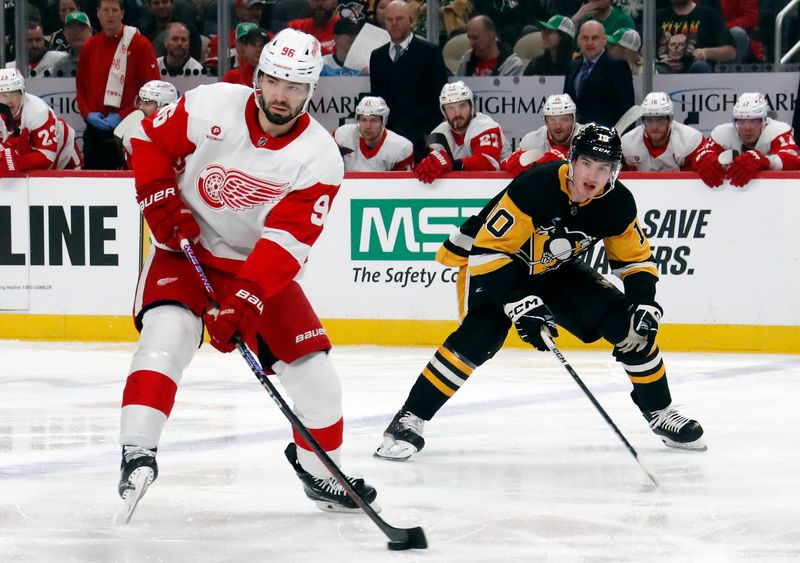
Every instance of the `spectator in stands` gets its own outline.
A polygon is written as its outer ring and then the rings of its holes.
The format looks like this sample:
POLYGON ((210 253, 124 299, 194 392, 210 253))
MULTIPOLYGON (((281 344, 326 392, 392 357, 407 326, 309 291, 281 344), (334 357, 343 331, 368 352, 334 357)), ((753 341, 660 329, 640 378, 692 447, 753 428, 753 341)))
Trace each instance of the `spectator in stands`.
POLYGON ((501 163, 501 169, 515 177, 530 169, 533 165, 554 160, 567 160, 570 146, 573 135, 582 127, 576 120, 576 106, 568 94, 557 94, 548 97, 542 109, 545 123, 542 127, 525 135, 520 142, 519 148, 501 163), (528 154, 527 163, 521 162, 522 155, 529 151, 533 151, 528 154))
POLYGON ((302 19, 309 16, 309 8, 307 0, 277 0, 273 9, 269 30, 274 34, 287 27, 289 22, 298 19, 302 19))
POLYGON ((619 28, 611 35, 607 35, 608 52, 612 56, 625 61, 629 65, 632 74, 637 75, 641 73, 643 64, 641 56, 639 52, 641 47, 641 38, 639 34, 635 29, 625 28, 619 28))
POLYGON ((86 168, 91 170, 118 169, 123 165, 113 137, 113 130, 134 108, 134 101, 140 87, 146 82, 161 78, 151 43, 134 28, 123 24, 123 0, 100 0, 97 14, 102 32, 95 35, 86 41, 81 51, 76 79, 76 98, 80 112, 86 123, 83 139, 86 168))
POLYGON ((698 5, 691 0, 670 0, 670 7, 657 11, 657 40, 656 68, 659 73, 705 73, 714 72, 714 63, 732 61, 736 54, 734 41, 719 12, 698 5))
POLYGON ((625 169, 641 171, 684 171, 695 170, 709 187, 716 187, 722 184, 724 177, 715 153, 705 148, 706 141, 700 132, 673 119, 673 102, 665 92, 650 92, 641 104, 642 112, 642 124, 622 136, 622 146, 625 169))
POLYGON ((574 24, 570 18, 559 15, 554 15, 547 21, 538 21, 541 28, 542 45, 545 53, 536 58, 532 59, 524 71, 523 75, 552 76, 561 76, 566 75, 569 65, 573 59, 575 30, 574 24))
POLYGON ((439 47, 411 34, 411 22, 406 1, 392 0, 386 8, 386 28, 390 36, 390 42, 374 50, 371 54, 369 67, 371 95, 382 97, 392 109, 387 127, 413 142, 417 159, 426 156, 425 134, 437 126, 441 115, 436 99, 447 80, 448 72, 439 47))
POLYGON ((768 104, 762 93, 743 93, 738 97, 733 109, 733 122, 719 125, 712 130, 707 146, 714 154, 719 155, 725 151, 731 151, 732 161, 726 167, 725 174, 732 186, 743 187, 762 170, 800 170, 800 152, 789 124, 768 118, 768 104))
POLYGON ((494 23, 498 34, 504 42, 513 46, 522 34, 523 27, 535 21, 545 19, 545 13, 539 1, 477 0, 471 0, 473 5, 471 16, 482 15, 488 16, 494 23))
POLYGON ((467 31, 470 47, 462 56, 455 74, 459 76, 518 76, 522 74, 524 67, 522 60, 514 53, 509 45, 499 42, 493 22, 487 16, 480 15, 472 17, 467 24, 467 31))
POLYGON ((603 26, 598 21, 589 20, 582 25, 579 32, 578 43, 582 56, 571 63, 565 80, 564 91, 575 101, 577 108, 577 119, 582 123, 594 122, 608 126, 614 126, 616 122, 634 103, 633 79, 630 68, 627 63, 609 55, 606 49, 606 37, 603 26))
POLYGON ((430 154, 420 161, 414 169, 417 178, 424 183, 431 183, 445 173, 452 171, 499 171, 501 161, 510 155, 511 149, 498 123, 490 117, 476 110, 474 96, 470 88, 461 81, 445 84, 439 97, 440 110, 446 119, 432 131, 428 138, 430 154))
POLYGON ((369 20, 368 19, 368 23, 384 29, 386 28, 386 24, 385 20, 386 14, 386 9, 391 0, 377 0, 375 7, 374 17, 369 20))
POLYGON ((632 18, 627 14, 615 6, 613 0, 586 0, 577 11, 572 18, 576 25, 581 26, 585 21, 593 20, 601 22, 605 30, 606 35, 612 35, 618 28, 635 28, 635 24, 632 18))
POLYGON ((324 65, 322 70, 320 76, 359 76, 370 71, 368 68, 359 70, 350 68, 344 66, 345 61, 352 45, 360 30, 361 26, 353 20, 343 17, 335 23, 333 28, 335 47, 335 51, 323 57, 323 61, 324 65))
POLYGON ((359 101, 355 111, 357 124, 345 124, 334 130, 334 137, 340 148, 346 171, 407 171, 412 169, 414 162, 413 145, 409 140, 388 129, 386 123, 391 110, 381 97, 366 96, 359 101))
POLYGON ((734 62, 740 63, 749 58, 756 61, 763 61, 763 44, 750 35, 759 26, 759 8, 757 0, 721 0, 721 11, 723 19, 734 40, 736 52, 734 62))
POLYGON ((173 22, 168 24, 164 37, 164 46, 166 54, 157 58, 159 70, 162 75, 174 76, 200 74, 203 70, 202 64, 189 54, 190 32, 186 24, 179 22, 173 22))
POLYGON ((65 57, 55 63, 52 71, 52 75, 58 77, 74 77, 77 72, 79 57, 82 48, 85 43, 93 34, 93 30, 90 25, 88 15, 83 12, 76 11, 67 15, 65 20, 64 31, 70 50, 65 57))
MULTIPOLYGON (((259 27, 262 16, 265 0, 236 0, 236 15, 240 23, 252 23, 259 27)), ((216 67, 218 62, 218 35, 213 35, 210 40, 208 53, 206 60, 202 61, 205 66, 212 67, 216 67)), ((230 41, 231 51, 228 55, 232 57, 236 55, 235 49, 236 41, 236 29, 234 26, 230 33, 230 41)))
POLYGON ((302 31, 311 35, 318 39, 321 45, 323 56, 335 52, 335 44, 333 34, 333 26, 340 18, 336 12, 337 4, 336 0, 308 0, 311 16, 307 18, 294 20, 289 22, 288 27, 302 31))
POLYGON ((254 72, 262 50, 269 40, 269 34, 266 30, 259 28, 250 22, 237 24, 237 55, 239 63, 237 67, 228 71, 223 78, 224 82, 235 83, 253 87, 254 72))
POLYGON ((193 22, 193 14, 184 14, 183 18, 178 13, 176 4, 171 0, 146 0, 149 12, 141 19, 139 27, 140 31, 153 45, 157 57, 166 56, 165 40, 169 24, 176 22, 183 23, 189 34, 189 41, 188 52, 194 59, 199 61, 202 56, 202 41, 193 22))
POLYGON ((9 108, 11 116, 7 125, 8 134, 0 147, 0 176, 10 173, 34 170, 61 169, 79 169, 81 165, 81 156, 75 140, 75 132, 62 118, 57 117, 49 105, 38 97, 25 92, 25 80, 17 68, 0 69, 0 104, 4 104, 9 108))
POLYGON ((441 0, 439 4, 441 17, 440 36, 443 32, 445 40, 461 33, 466 32, 466 25, 472 10, 472 5, 469 0, 441 0))
POLYGON ((70 52, 70 45, 65 35, 65 27, 67 14, 83 9, 76 3, 76 0, 58 0, 58 16, 60 24, 59 28, 51 34, 50 41, 51 49, 55 51, 64 52, 70 52))
MULTIPOLYGON (((28 72, 33 76, 48 76, 52 73, 53 67, 59 60, 67 56, 66 53, 53 51, 49 50, 49 46, 44 35, 42 25, 39 21, 29 21, 27 27, 28 72)), ((11 61, 6 64, 6 68, 16 68, 16 61, 11 61)))

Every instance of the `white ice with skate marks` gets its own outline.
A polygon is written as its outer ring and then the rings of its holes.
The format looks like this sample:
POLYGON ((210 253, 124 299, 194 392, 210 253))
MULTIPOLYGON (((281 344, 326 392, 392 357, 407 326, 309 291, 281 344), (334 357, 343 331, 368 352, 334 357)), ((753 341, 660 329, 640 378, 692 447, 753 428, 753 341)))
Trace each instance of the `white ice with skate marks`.
POLYGON ((382 433, 433 350, 429 348, 341 347, 333 355, 345 386, 345 470, 377 487, 383 516, 392 526, 425 528, 429 550, 399 553, 387 552, 385 538, 365 516, 320 513, 307 498, 282 453, 290 435, 287 424, 240 358, 203 348, 187 372, 159 450, 159 478, 146 493, 128 527, 110 524, 121 503, 116 491, 120 451, 116 444, 121 392, 133 348, 129 345, 101 345, 0 342, 0 561, 229 561, 573 561, 594 559, 616 561, 796 561, 800 556, 800 454, 796 405, 800 390, 800 356, 665 354, 674 397, 682 413, 698 419, 706 429, 708 452, 678 451, 664 447, 632 405, 624 373, 606 353, 564 351, 566 357, 662 483, 656 491, 609 428, 551 354, 507 349, 478 371, 425 430, 426 448, 404 464, 373 459, 382 433))

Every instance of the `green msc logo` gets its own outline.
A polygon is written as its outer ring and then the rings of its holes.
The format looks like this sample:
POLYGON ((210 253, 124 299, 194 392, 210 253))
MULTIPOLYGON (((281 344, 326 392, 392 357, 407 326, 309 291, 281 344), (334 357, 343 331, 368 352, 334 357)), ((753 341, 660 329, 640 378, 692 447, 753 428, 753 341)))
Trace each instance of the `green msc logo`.
POLYGON ((440 245, 464 220, 482 209, 488 199, 453 200, 419 199, 394 200, 384 199, 359 199, 350 201, 351 221, 351 260, 432 260, 440 245))

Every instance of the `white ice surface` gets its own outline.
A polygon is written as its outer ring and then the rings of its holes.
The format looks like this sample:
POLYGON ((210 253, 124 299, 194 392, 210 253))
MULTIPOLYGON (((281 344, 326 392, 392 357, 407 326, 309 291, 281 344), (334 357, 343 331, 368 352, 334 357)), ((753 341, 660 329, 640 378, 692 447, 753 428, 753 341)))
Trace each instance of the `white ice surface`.
POLYGON ((426 428, 427 447, 405 464, 372 458, 384 429, 432 352, 430 348, 341 347, 333 352, 345 391, 344 470, 364 477, 378 489, 383 519, 397 527, 423 526, 430 545, 427 551, 389 552, 383 535, 365 516, 321 513, 308 501, 282 452, 290 436, 288 424, 237 354, 224 356, 204 346, 186 373, 158 452, 160 476, 144 498, 128 527, 110 523, 121 502, 117 495, 119 405, 133 345, 104 345, 0 342, 0 562, 77 562, 452 561, 800 561, 800 455, 797 405, 800 400, 800 356, 665 354, 673 395, 684 414, 697 418, 706 429, 707 453, 669 450, 650 431, 629 398, 627 378, 607 353, 566 351, 567 358, 661 482, 655 490, 625 448, 551 354, 506 349, 479 371, 426 428))

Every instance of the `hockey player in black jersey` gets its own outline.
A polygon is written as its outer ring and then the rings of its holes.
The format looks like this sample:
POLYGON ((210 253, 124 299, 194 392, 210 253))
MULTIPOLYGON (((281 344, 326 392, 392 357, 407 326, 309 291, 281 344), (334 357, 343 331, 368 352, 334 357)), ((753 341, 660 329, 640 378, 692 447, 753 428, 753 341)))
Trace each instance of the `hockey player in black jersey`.
POLYGON ((513 181, 441 248, 436 258, 450 267, 468 263, 469 289, 466 312, 458 329, 445 340, 422 371, 405 402, 384 432, 384 441, 374 455, 383 459, 404 460, 424 448, 423 427, 476 370, 500 349, 513 323, 521 339, 542 351, 547 350, 540 333, 543 328, 553 337, 557 336, 556 323, 587 343, 603 338, 614 345, 613 356, 621 363, 633 386, 631 397, 653 430, 667 446, 695 450, 706 450, 701 424, 679 414, 672 404, 665 367, 655 340, 662 312, 655 298, 658 273, 648 241, 638 223, 636 205, 631 192, 617 179, 622 157, 620 138, 614 129, 591 123, 573 137, 568 160, 540 164, 513 181), (614 274, 623 280, 624 294, 579 259, 581 254, 602 240, 614 274))

